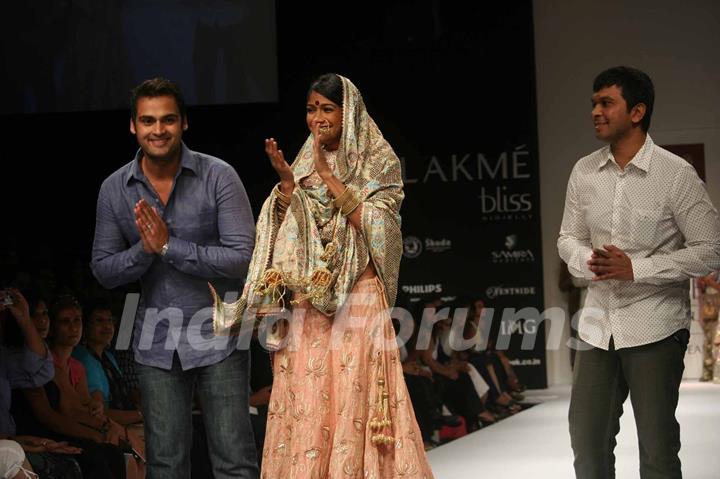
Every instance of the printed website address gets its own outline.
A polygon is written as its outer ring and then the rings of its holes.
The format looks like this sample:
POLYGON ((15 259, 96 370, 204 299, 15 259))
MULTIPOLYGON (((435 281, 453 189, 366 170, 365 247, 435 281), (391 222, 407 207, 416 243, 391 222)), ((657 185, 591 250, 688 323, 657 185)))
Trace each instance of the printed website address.
POLYGON ((533 359, 514 359, 509 361, 512 366, 538 366, 542 364, 542 360, 535 358, 533 359))

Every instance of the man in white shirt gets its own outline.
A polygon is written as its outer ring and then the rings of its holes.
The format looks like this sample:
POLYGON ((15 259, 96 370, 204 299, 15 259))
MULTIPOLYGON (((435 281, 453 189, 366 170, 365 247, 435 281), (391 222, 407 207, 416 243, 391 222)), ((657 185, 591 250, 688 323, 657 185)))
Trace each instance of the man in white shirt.
POLYGON ((629 67, 614 67, 599 74, 593 83, 592 114, 596 137, 609 145, 577 161, 569 180, 558 248, 572 275, 592 280, 577 329, 582 342, 576 357, 569 418, 576 476, 581 479, 614 477, 614 448, 624 401, 630 392, 640 444, 640 474, 642 478, 680 478, 680 434, 675 412, 690 324, 689 278, 703 276, 720 267, 720 219, 693 167, 681 158, 655 145, 647 133, 653 109, 654 87, 647 74, 629 67))

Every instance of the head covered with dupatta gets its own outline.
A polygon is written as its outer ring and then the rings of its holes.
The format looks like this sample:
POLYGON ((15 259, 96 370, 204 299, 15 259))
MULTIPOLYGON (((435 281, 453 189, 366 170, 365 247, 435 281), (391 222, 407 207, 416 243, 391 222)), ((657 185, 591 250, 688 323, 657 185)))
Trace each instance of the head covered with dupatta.
POLYGON ((257 224, 256 244, 242 297, 234 304, 222 303, 215 293, 214 326, 216 333, 221 333, 239 322, 246 308, 249 312, 271 296, 282 296, 281 301, 288 305, 290 296, 309 300, 313 307, 326 314, 332 314, 345 303, 354 285, 371 260, 383 285, 388 304, 393 305, 395 301, 402 248, 399 210, 404 196, 400 161, 367 111, 360 92, 348 78, 337 75, 343 85, 342 132, 335 160, 334 173, 361 201, 362 228, 356 229, 334 206, 332 197, 324 184, 308 187, 303 180, 314 173, 313 134, 309 135, 292 164, 295 185, 289 206, 281 222, 277 210, 277 194, 275 189, 264 202, 257 224))

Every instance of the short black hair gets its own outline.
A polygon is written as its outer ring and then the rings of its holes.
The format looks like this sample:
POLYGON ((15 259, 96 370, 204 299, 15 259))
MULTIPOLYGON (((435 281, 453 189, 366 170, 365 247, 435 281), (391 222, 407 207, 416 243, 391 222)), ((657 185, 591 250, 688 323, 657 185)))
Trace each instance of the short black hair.
POLYGON ((113 305, 108 301, 103 298, 90 298, 83 303, 83 325, 84 327, 88 326, 92 318, 93 313, 97 311, 108 311, 113 312, 113 305))
POLYGON ((593 91, 596 92, 603 88, 613 86, 618 86, 621 90, 622 95, 627 104, 628 112, 639 103, 643 103, 646 107, 646 111, 641 123, 641 127, 646 134, 649 129, 653 110, 654 98, 655 95, 653 82, 647 74, 638 69, 625 66, 616 66, 608 69, 598 74, 593 83, 593 91))
POLYGON ((57 318, 62 311, 69 309, 76 309, 82 313, 83 309, 79 301, 73 296, 69 294, 61 294, 63 295, 56 296, 49 307, 49 315, 50 321, 48 337, 48 342, 52 344, 55 334, 55 329, 57 326, 57 318))
POLYGON ((308 98, 313 91, 314 91, 324 96, 341 107, 343 106, 343 86, 341 78, 337 74, 331 73, 327 73, 318 77, 311 82, 307 95, 308 98))
POLYGON ((185 119, 186 111, 186 106, 183 94, 178 86, 170 80, 160 77, 146 80, 131 90, 131 118, 134 120, 137 114, 137 105, 138 99, 143 97, 152 98, 163 96, 170 96, 174 98, 179 110, 181 118, 185 119))
POLYGON ((56 319, 60 312, 64 310, 73 308, 78 310, 82 312, 83 310, 82 306, 78 300, 73 296, 69 294, 64 294, 54 298, 52 302, 49 307, 49 315, 52 329, 52 324, 56 319))
POLYGON ((32 288, 25 290, 21 293, 28 303, 30 315, 33 315, 35 310, 40 302, 44 303, 46 307, 49 306, 46 300, 37 289, 32 288))

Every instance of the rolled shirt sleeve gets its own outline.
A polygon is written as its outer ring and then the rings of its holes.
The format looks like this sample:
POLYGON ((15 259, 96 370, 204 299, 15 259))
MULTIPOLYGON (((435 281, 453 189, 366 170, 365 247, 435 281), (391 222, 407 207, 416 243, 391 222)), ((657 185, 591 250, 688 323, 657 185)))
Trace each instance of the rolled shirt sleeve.
POLYGON ((25 347, 20 349, 7 349, 4 357, 7 361, 6 368, 8 381, 13 389, 24 389, 41 387, 53 379, 55 373, 51 354, 47 348, 45 358, 25 347))

